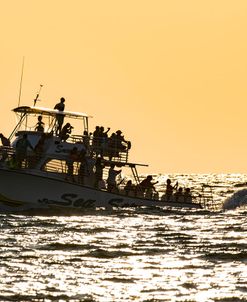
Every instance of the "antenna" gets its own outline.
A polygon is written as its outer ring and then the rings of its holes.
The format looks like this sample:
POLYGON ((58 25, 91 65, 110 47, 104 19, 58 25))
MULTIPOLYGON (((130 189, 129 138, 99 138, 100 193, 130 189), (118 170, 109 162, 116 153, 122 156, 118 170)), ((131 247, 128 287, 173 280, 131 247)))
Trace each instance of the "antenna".
POLYGON ((34 100, 34 108, 36 104, 36 103, 38 100, 39 95, 43 86, 44 85, 40 84, 40 88, 37 94, 35 99, 34 100))
POLYGON ((20 105, 21 98, 22 88, 22 82, 23 78, 24 68, 25 57, 23 57, 22 64, 21 76, 20 81, 19 93, 18 104, 18 108, 20 105))

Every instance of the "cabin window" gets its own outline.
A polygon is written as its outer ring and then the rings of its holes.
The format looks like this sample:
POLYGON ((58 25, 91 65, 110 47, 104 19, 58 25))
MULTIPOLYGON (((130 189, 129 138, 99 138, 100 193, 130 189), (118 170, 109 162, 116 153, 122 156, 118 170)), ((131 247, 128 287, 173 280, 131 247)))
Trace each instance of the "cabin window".
POLYGON ((48 160, 43 167, 42 170, 46 172, 61 173, 67 173, 67 168, 66 161, 64 160, 50 159, 52 160, 48 160))
MULTIPOLYGON (((65 160, 51 159, 47 161, 43 167, 42 170, 46 172, 56 173, 67 174, 68 172, 68 165, 66 161, 65 160)), ((73 165, 73 174, 76 175, 78 174, 79 163, 78 162, 74 162, 73 165)))

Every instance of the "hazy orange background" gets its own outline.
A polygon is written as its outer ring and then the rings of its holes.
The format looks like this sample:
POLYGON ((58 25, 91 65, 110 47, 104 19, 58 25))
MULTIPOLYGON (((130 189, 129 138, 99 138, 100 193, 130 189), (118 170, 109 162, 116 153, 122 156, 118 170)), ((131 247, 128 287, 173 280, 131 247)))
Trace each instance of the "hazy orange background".
POLYGON ((122 129, 126 138, 132 140, 131 160, 150 164, 143 172, 169 173, 174 172, 247 172, 247 136, 246 132, 247 72, 247 0, 206 0, 174 0, 146 1, 135 0, 129 1, 39 0, 0 0, 0 36, 1 40, 0 89, 1 110, 0 131, 8 135, 15 123, 15 115, 9 111, 17 106, 22 59, 25 55, 25 63, 21 104, 31 106, 40 84, 44 85, 40 98, 42 102, 37 105, 52 108, 61 96, 66 97, 66 110, 86 112, 94 117, 91 121, 91 131, 97 125, 110 126, 112 131, 122 129))

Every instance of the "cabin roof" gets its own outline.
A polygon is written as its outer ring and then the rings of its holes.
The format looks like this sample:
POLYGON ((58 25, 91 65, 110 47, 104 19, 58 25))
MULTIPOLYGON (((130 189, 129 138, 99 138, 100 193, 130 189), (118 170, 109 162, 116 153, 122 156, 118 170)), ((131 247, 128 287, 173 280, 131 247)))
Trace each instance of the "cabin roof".
POLYGON ((30 106, 32 107, 26 106, 22 106, 15 108, 11 111, 13 111, 17 113, 31 114, 38 115, 42 115, 51 116, 55 117, 58 113, 65 116, 72 118, 87 118, 92 117, 84 113, 67 111, 59 111, 59 110, 42 107, 38 107, 30 106))

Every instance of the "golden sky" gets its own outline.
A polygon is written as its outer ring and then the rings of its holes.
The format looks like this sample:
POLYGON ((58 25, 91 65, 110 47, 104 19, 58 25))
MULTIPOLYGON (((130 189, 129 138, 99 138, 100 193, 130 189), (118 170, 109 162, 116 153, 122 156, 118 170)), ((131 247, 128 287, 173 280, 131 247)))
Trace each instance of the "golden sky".
POLYGON ((42 101, 38 105, 53 108, 62 95, 66 100, 66 110, 86 112, 94 117, 90 122, 92 131, 96 125, 111 126, 111 132, 121 129, 127 139, 131 140, 132 146, 130 157, 131 161, 150 164, 141 172, 168 173, 247 172, 247 136, 246 132, 247 98, 247 0, 241 0, 124 0, 91 0, 0 0, 0 36, 1 40, 0 73, 0 92, 1 108, 0 131, 7 136, 15 124, 15 116, 10 110, 17 106, 21 71, 22 58, 25 57, 21 105, 32 105, 40 84, 44 85, 40 97, 42 101))

